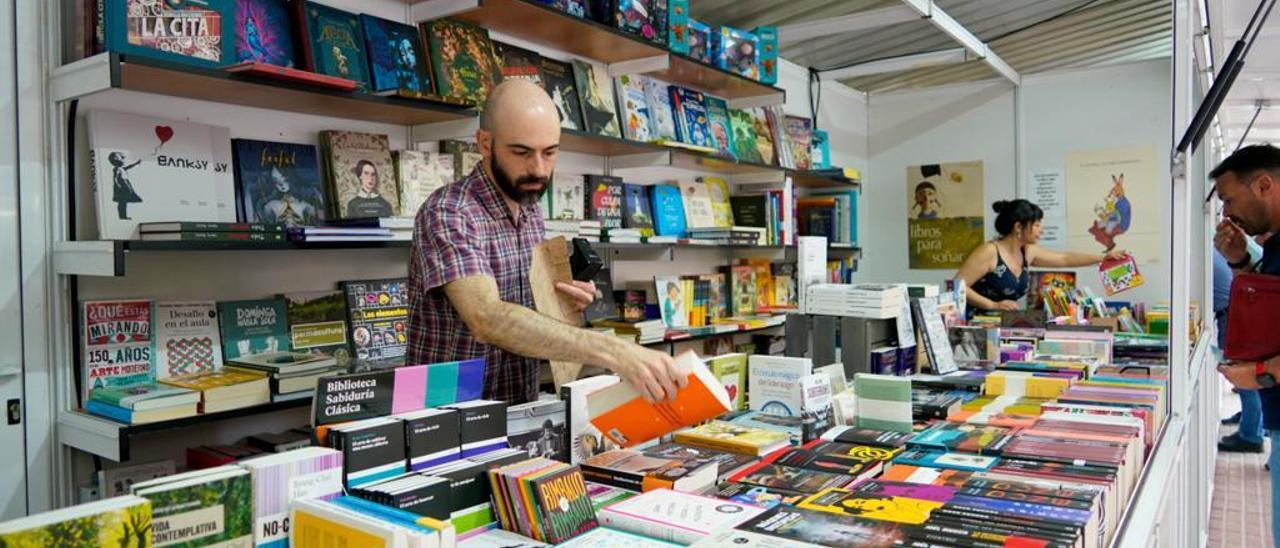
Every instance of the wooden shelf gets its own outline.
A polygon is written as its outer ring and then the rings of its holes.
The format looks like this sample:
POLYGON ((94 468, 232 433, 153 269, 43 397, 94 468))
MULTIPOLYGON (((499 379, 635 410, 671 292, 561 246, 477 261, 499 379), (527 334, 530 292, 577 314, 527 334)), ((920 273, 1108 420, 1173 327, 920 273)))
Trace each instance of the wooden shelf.
POLYGON ((58 100, 75 99, 109 89, 120 89, 235 105, 372 122, 406 125, 437 123, 476 117, 476 112, 469 106, 451 102, 390 97, 347 92, 286 82, 269 78, 187 66, 141 57, 105 53, 61 67, 53 72, 51 85, 58 100))
POLYGON ((860 181, 839 177, 833 177, 808 171, 787 171, 792 178, 793 185, 802 188, 836 188, 859 189, 861 185, 860 181))
POLYGON ((659 145, 618 138, 597 135, 582 131, 569 129, 562 129, 561 136, 561 150, 571 152, 607 157, 631 155, 665 151, 666 148, 659 145))
MULTIPOLYGON (((762 106, 766 104, 779 104, 785 101, 785 91, 717 68, 669 51, 666 47, 589 19, 579 18, 532 0, 405 0, 414 10, 414 20, 429 19, 447 16, 526 41, 610 65, 665 57, 658 65, 666 68, 634 71, 648 74, 670 83, 700 90, 733 102, 744 99, 759 99, 741 106, 762 106)), ((625 72, 639 66, 620 65, 617 69, 625 72)))
POLYGON ((64 412, 58 417, 60 443, 113 461, 122 462, 131 458, 131 439, 134 435, 162 432, 210 423, 311 406, 312 397, 276 402, 210 414, 202 414, 169 421, 137 425, 128 425, 78 410, 64 412))

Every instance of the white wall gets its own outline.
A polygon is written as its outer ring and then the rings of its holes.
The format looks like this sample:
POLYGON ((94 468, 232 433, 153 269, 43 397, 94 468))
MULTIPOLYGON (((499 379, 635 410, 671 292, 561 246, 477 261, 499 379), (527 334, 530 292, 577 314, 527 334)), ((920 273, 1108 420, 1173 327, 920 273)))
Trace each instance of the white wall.
MULTIPOLYGON (((1025 77, 1020 91, 1003 81, 967 84, 924 90, 871 96, 868 101, 868 163, 861 215, 864 255, 860 268, 861 280, 938 283, 954 275, 953 271, 907 269, 906 166, 954 161, 983 160, 987 238, 995 237, 990 203, 1019 196, 1019 183, 1033 169, 1065 169, 1065 155, 1075 151, 1144 144, 1157 147, 1158 182, 1169 181, 1168 159, 1170 122, 1169 61, 1159 60, 1106 68, 1081 70, 1025 77)), ((1169 298, 1169 261, 1161 260, 1142 269, 1148 280, 1147 285, 1123 295, 1125 299, 1150 302, 1169 298)), ((1102 294, 1095 269, 1080 269, 1077 279, 1102 294)), ((1168 226, 1168 189, 1161 185, 1162 226, 1168 226)))

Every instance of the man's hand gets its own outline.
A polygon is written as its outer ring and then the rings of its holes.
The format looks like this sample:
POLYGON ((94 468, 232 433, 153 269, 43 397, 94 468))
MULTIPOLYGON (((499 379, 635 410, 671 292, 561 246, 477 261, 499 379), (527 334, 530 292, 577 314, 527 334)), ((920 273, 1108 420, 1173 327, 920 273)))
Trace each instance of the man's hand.
POLYGON ((1241 389, 1256 390, 1261 388, 1256 379, 1256 368, 1254 363, 1230 362, 1219 364, 1217 368, 1220 373, 1234 386, 1241 389))
POLYGON ((559 282, 556 285, 557 290, 573 298, 576 302, 578 311, 582 312, 596 299, 602 297, 596 288, 594 282, 586 281, 575 281, 571 283, 559 282))
POLYGON ((1217 226, 1217 230, 1214 240, 1215 247, 1230 264, 1237 264, 1244 262, 1248 257, 1248 250, 1245 231, 1229 219, 1224 218, 1217 226))
POLYGON ((611 369, 624 380, 632 385, 651 403, 674 398, 678 390, 684 388, 688 383, 687 377, 680 376, 676 370, 674 358, 668 354, 656 351, 632 344, 624 344, 616 356, 617 364, 611 369))
POLYGON ((1019 306, 1017 302, 1012 300, 1003 300, 996 303, 997 310, 1004 311, 1015 311, 1019 310, 1019 306))

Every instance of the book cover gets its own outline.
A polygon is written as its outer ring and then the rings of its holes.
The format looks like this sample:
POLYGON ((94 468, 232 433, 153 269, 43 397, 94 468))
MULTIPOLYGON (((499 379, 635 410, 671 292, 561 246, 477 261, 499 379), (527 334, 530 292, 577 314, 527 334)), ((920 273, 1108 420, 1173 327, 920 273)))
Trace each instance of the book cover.
POLYGON ((983 472, 991 469, 998 461, 997 457, 963 453, 946 453, 938 450, 920 449, 910 449, 896 456, 893 462, 909 465, 965 471, 983 472))
POLYGON ((805 421, 806 425, 811 422, 814 437, 834 426, 833 393, 830 377, 823 373, 804 375, 799 381, 801 410, 800 416, 805 421))
POLYGON ((671 86, 672 100, 677 119, 678 131, 683 142, 700 147, 716 149, 718 144, 714 139, 709 122, 705 100, 705 95, 701 92, 678 86, 671 86))
POLYGON ((657 489, 611 505, 599 512, 599 518, 602 525, 608 526, 684 545, 692 544, 720 530, 733 527, 762 513, 765 509, 744 504, 664 489, 657 489))
POLYGON ((628 322, 639 322, 645 320, 645 316, 646 292, 642 290, 615 290, 614 298, 622 312, 623 321, 628 322))
POLYGON ((690 18, 688 26, 688 38, 689 42, 688 53, 689 57, 708 65, 714 65, 714 48, 713 43, 715 34, 711 26, 703 22, 690 18))
POLYGON ((1098 271, 1107 297, 1144 285, 1145 279, 1139 270, 1135 259, 1131 255, 1118 259, 1108 259, 1099 264, 1098 271))
POLYGON ((942 506, 942 502, 905 497, 834 488, 825 490, 806 499, 797 506, 801 508, 819 511, 911 525, 919 525, 924 523, 932 510, 942 506))
POLYGON ((721 26, 715 38, 715 47, 716 67, 755 80, 760 80, 760 62, 759 39, 754 33, 726 26, 721 26))
POLYGON ((247 355, 291 350, 288 334, 288 328, 285 302, 281 299, 249 300, 219 302, 217 306, 223 346, 222 354, 225 360, 230 360, 247 355))
POLYGON ((507 428, 506 403, 498 401, 475 400, 448 405, 443 408, 457 410, 459 423, 459 440, 461 444, 461 457, 466 458, 507 447, 507 428))
POLYGON ((400 201, 395 179, 395 167, 387 135, 340 131, 322 131, 320 137, 325 154, 326 168, 330 183, 330 195, 337 218, 345 219, 398 216, 400 212, 400 201))
POLYGON ((88 114, 90 157, 97 207, 99 235, 102 239, 136 239, 138 224, 153 221, 236 222, 234 179, 231 172, 231 151, 228 128, 100 110, 94 110, 88 114))
POLYGON ((653 128, 652 114, 645 89, 645 77, 636 75, 621 75, 616 78, 616 89, 621 110, 623 135, 627 139, 644 142, 656 140, 653 128))
POLYGON ((478 144, 473 141, 466 141, 458 139, 441 139, 438 144, 439 152, 454 158, 454 172, 456 177, 460 179, 472 173, 475 168, 483 159, 479 151, 478 144))
POLYGON ((494 40, 493 42, 496 53, 501 63, 501 72, 503 80, 510 79, 522 79, 531 81, 540 86, 545 86, 540 70, 541 56, 536 52, 509 44, 494 40))
POLYGON ((586 175, 586 187, 589 191, 586 214, 586 218, 600 221, 602 228, 608 229, 615 228, 622 228, 623 206, 623 184, 620 178, 602 175, 586 175))
POLYGON ((655 18, 657 14, 656 9, 657 0, 617 0, 608 3, 611 9, 612 25, 622 31, 636 35, 651 41, 658 41, 657 31, 655 18))
POLYGON ((729 292, 726 282, 725 275, 722 273, 700 275, 700 279, 706 282, 708 291, 707 306, 707 317, 709 322, 713 323, 717 320, 727 318, 730 314, 730 310, 728 298, 729 292))
POLYGON ((715 450, 677 443, 665 443, 642 451, 646 456, 665 458, 682 462, 684 467, 690 469, 708 466, 716 466, 718 479, 723 479, 757 460, 754 456, 715 450))
POLYGON ((444 18, 422 22, 421 28, 430 48, 431 66, 434 73, 438 95, 456 97, 481 106, 491 89, 501 81, 502 75, 500 65, 487 29, 449 18, 444 18))
POLYGON ((215 303, 211 301, 194 302, 158 302, 155 307, 156 337, 156 378, 162 379, 177 375, 213 371, 222 366, 223 360, 218 318, 215 303))
POLYGON ((142 411, 199 402, 200 398, 199 394, 186 389, 154 384, 143 384, 124 387, 107 387, 96 389, 91 393, 91 401, 101 402, 128 410, 142 411))
POLYGON ((668 0, 668 7, 667 46, 674 53, 686 55, 689 53, 688 31, 689 19, 689 0, 668 0))
POLYGON ((460 459, 460 424, 456 411, 444 409, 426 409, 391 416, 403 422, 409 470, 416 472, 460 459))
POLYGON ((629 447, 660 437, 678 429, 710 420, 730 410, 730 399, 720 383, 692 351, 681 354, 675 358, 674 372, 689 382, 670 399, 651 403, 631 383, 621 383, 604 388, 587 396, 588 411, 592 424, 619 447, 629 447))
POLYGON ((401 422, 387 418, 373 418, 337 426, 330 430, 328 441, 333 448, 342 451, 345 483, 349 487, 355 487, 398 476, 405 472, 406 460, 405 431, 401 422))
POLYGON ((562 128, 580 131, 586 131, 582 116, 582 108, 579 98, 578 86, 575 80, 573 66, 568 63, 548 58, 542 56, 539 65, 545 89, 559 112, 562 128))
POLYGON ((133 488, 133 493, 152 502, 151 540, 154 545, 204 546, 208 545, 247 546, 252 543, 254 530, 253 509, 253 484, 248 471, 233 465, 222 469, 207 470, 207 476, 182 479, 185 475, 173 476, 138 485, 133 488))
POLYGON ((427 66, 428 58, 422 44, 419 30, 412 26, 362 13, 360 18, 368 59, 370 78, 370 91, 376 93, 399 90, 413 94, 433 94, 432 83, 427 66))
POLYGON ((687 228, 684 203, 680 190, 677 186, 669 184, 658 184, 651 187, 655 225, 655 234, 663 236, 673 236, 679 238, 685 237, 687 228))
POLYGON ((158 2, 154 0, 109 0, 104 4, 106 36, 110 50, 116 53, 138 55, 205 68, 217 68, 234 63, 236 55, 234 47, 235 4, 234 0, 208 0, 200 2, 158 2))
POLYGON ((318 225, 326 218, 327 204, 319 167, 316 147, 311 145, 239 139, 234 139, 232 143, 238 196, 238 207, 245 222, 279 224, 287 226, 318 225))
POLYGON ((714 227, 729 228, 734 225, 734 220, 728 184, 723 178, 707 176, 699 178, 706 188, 706 193, 710 200, 714 221, 714 227))
POLYGON ((683 328, 689 326, 689 314, 686 306, 685 289, 679 277, 655 277, 654 280, 656 293, 661 316, 664 323, 668 328, 683 328))
POLYGON ((610 375, 601 375, 565 383, 561 388, 561 399, 566 402, 566 421, 569 431, 569 440, 571 449, 570 462, 576 464, 590 457, 617 448, 615 444, 603 435, 591 422, 588 410, 587 395, 593 392, 620 382, 618 377, 610 375))
POLYGON ((750 409, 782 416, 799 416, 801 408, 799 385, 801 377, 812 374, 812 361, 806 358, 790 358, 786 357, 754 355, 749 358, 749 380, 750 394, 748 398, 750 409))
POLYGON ((155 382, 152 302, 148 300, 122 300, 118 301, 87 301, 82 304, 81 310, 82 318, 84 379, 82 400, 88 401, 92 389, 150 384, 155 382))
POLYGON ((785 495, 800 494, 816 494, 833 487, 842 488, 855 482, 856 478, 852 476, 791 467, 764 462, 761 462, 744 470, 730 478, 732 482, 763 487, 785 495))
POLYGON ((753 117, 749 111, 738 109, 730 109, 729 114, 729 125, 732 135, 732 154, 739 162, 764 163, 760 148, 757 143, 757 137, 753 117))
POLYGON ((415 218, 421 206, 434 191, 460 178, 455 171, 454 159, 451 155, 410 150, 402 150, 393 152, 396 176, 400 191, 401 216, 415 218))
POLYGON ((717 226, 712 199, 707 189, 707 185, 700 181, 679 181, 679 186, 684 207, 687 226, 691 229, 698 228, 707 228, 717 226))
POLYGON ((523 449, 532 457, 543 457, 564 462, 569 461, 568 430, 566 419, 566 402, 562 400, 540 400, 507 408, 507 437, 509 446, 523 449))
POLYGON ((741 410, 746 408, 746 373, 748 366, 748 358, 746 354, 738 353, 732 353, 713 357, 707 360, 707 364, 713 375, 720 381, 731 401, 731 410, 741 410))
POLYGON ((750 316, 756 314, 757 293, 756 268, 745 265, 733 266, 728 268, 730 292, 731 315, 735 317, 750 316))
POLYGON ((761 163, 774 165, 778 165, 780 157, 777 144, 771 127, 763 109, 759 108, 752 108, 747 111, 754 131, 756 147, 761 163))
POLYGON ((294 352, 303 352, 322 357, 333 357, 339 366, 348 366, 351 361, 351 354, 347 336, 347 325, 346 298, 341 290, 288 293, 281 296, 285 300, 290 346, 294 352))
POLYGON ((551 199, 552 207, 551 218, 559 220, 584 220, 584 194, 585 182, 583 174, 563 173, 557 171, 552 177, 551 199))
POLYGON ((408 280, 403 278, 380 280, 348 281, 341 283, 346 296, 348 315, 348 326, 350 330, 354 360, 361 364, 402 362, 407 352, 408 292, 408 280))
POLYGON ((776 26, 759 26, 754 29, 754 33, 759 40, 758 44, 759 58, 759 81, 764 84, 773 85, 777 83, 778 75, 778 58, 779 54, 778 31, 776 26))
POLYGON ((813 126, 812 119, 794 116, 785 116, 785 131, 788 136, 794 161, 794 168, 800 170, 807 170, 812 168, 810 145, 812 141, 813 126))
POLYGON ((644 78, 643 83, 645 94, 645 101, 649 109, 654 139, 673 141, 678 140, 674 110, 671 101, 670 85, 652 78, 644 78))
POLYGON ((754 456, 760 456, 790 445, 791 437, 788 433, 775 430, 768 430, 719 420, 715 420, 694 428, 676 432, 673 438, 675 442, 696 447, 754 456))
POLYGON ((530 482, 536 497, 536 503, 542 518, 541 526, 549 543, 560 543, 597 527, 598 523, 581 471, 576 467, 567 467, 550 475, 535 479, 530 482))
POLYGON ((654 220, 648 191, 648 187, 635 184, 623 184, 624 193, 623 212, 623 228, 639 229, 642 236, 654 236, 654 220))
POLYGON ((606 69, 602 66, 576 59, 572 62, 573 70, 585 125, 584 131, 603 136, 621 138, 622 134, 619 127, 617 107, 615 103, 611 80, 606 69))
POLYGON ((614 299, 614 292, 612 288, 612 271, 608 268, 601 268, 592 280, 600 296, 583 310, 583 320, 589 324, 599 320, 617 320, 620 316, 618 304, 614 299))
POLYGON ((774 508, 734 528, 719 532, 708 539, 715 546, 732 546, 744 548, 797 548, 814 545, 831 546, 854 546, 872 548, 889 548, 902 545, 908 540, 903 526, 898 524, 785 506, 774 508))
POLYGON ((1030 288, 1028 292, 1028 309, 1043 309, 1045 305, 1045 294, 1058 291, 1068 294, 1076 288, 1076 274, 1072 272, 1046 271, 1031 271, 1030 276, 1030 288))
POLYGON ((0 544, 17 547, 78 546, 97 546, 146 547, 152 545, 152 515, 150 502, 141 497, 127 495, 31 515, 0 524, 0 544))
POLYGON ((235 26, 235 45, 236 57, 239 62, 252 62, 291 68, 296 64, 293 36, 290 17, 286 0, 240 0, 235 2, 236 9, 235 26))
POLYGON ((312 72, 354 81, 358 91, 368 91, 370 87, 368 60, 363 30, 358 15, 311 1, 306 1, 304 5, 305 30, 307 39, 302 45, 308 49, 310 65, 302 67, 312 72))

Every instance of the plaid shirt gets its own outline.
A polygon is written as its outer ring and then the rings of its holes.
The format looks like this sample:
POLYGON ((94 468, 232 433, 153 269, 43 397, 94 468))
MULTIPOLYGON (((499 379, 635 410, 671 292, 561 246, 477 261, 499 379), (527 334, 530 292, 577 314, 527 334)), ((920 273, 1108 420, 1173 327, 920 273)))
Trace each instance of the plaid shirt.
POLYGON ((534 301, 528 278, 533 247, 544 239, 544 223, 537 203, 521 206, 519 218, 513 217, 498 187, 478 166, 470 175, 433 193, 417 213, 410 265, 410 308, 408 364, 426 364, 484 357, 486 363, 484 397, 514 404, 537 399, 539 375, 542 360, 516 355, 477 340, 444 293, 443 286, 458 279, 474 276, 487 276, 496 280, 501 300, 533 309, 534 301))

